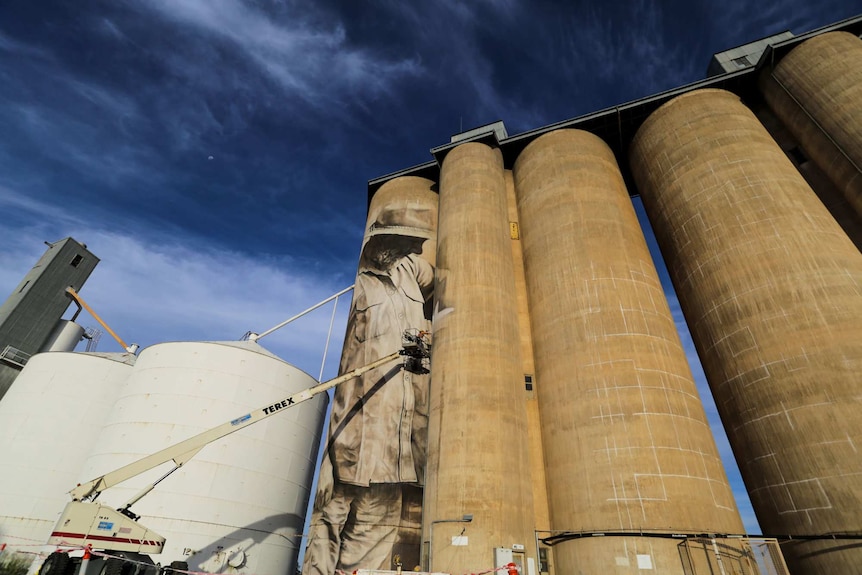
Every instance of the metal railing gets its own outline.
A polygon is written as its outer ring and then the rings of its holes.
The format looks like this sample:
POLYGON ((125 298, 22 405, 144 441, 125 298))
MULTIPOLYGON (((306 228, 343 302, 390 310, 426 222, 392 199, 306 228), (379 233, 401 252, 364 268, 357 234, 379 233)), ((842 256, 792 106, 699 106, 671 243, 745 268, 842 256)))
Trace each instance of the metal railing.
POLYGON ((0 354, 0 360, 22 367, 24 367, 29 360, 31 355, 12 346, 7 345, 0 354))

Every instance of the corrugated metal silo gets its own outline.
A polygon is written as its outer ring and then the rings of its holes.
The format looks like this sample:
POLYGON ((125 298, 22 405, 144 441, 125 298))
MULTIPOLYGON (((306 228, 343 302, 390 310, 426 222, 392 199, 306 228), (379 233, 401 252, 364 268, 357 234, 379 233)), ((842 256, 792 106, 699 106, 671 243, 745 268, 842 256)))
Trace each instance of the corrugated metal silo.
MULTIPOLYGON (((198 455, 135 505, 133 510, 142 516, 140 522, 168 539, 163 554, 152 557, 155 562, 188 561, 190 569, 218 573, 292 573, 298 552, 326 402, 325 393, 317 397, 206 446, 198 455)), ((81 480, 96 477, 180 441, 315 384, 314 378, 287 364, 254 342, 180 342, 154 345, 143 350, 82 472, 81 480)), ((154 481, 173 465, 167 464, 105 491, 99 500, 119 507, 150 482, 154 481)))

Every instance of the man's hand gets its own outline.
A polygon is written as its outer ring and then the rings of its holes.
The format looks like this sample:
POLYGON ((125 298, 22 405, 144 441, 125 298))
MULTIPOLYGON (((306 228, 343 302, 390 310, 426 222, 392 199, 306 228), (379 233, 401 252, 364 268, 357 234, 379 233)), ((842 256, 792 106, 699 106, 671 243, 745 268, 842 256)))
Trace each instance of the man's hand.
POLYGON ((324 457, 322 462, 318 479, 317 491, 314 506, 314 510, 322 510, 328 504, 332 497, 334 484, 333 469, 329 454, 327 453, 324 457))

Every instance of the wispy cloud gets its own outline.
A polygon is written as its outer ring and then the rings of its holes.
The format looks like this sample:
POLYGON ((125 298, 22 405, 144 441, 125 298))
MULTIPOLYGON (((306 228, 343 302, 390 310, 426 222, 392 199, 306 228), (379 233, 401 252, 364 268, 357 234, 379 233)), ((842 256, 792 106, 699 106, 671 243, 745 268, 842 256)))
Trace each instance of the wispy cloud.
POLYGON ((186 235, 218 226, 224 245, 244 234, 248 251, 260 250, 266 242, 279 252, 273 237, 298 247, 312 243, 327 250, 322 260, 342 262, 355 251, 349 245, 340 253, 333 243, 362 229, 362 181, 376 174, 351 171, 343 158, 348 140, 363 129, 353 117, 356 107, 387 95, 399 81, 422 72, 412 57, 385 57, 351 43, 338 19, 312 12, 273 16, 248 3, 156 2, 85 12, 76 23, 90 44, 87 67, 73 48, 62 50, 64 40, 41 47, 0 35, 0 59, 5 55, 14 71, 0 92, 0 123, 6 129, 0 145, 0 185, 50 206, 57 196, 66 213, 99 218, 106 226, 148 228, 186 235), (322 206, 341 206, 336 216, 323 221, 307 215, 317 209, 309 200, 312 190, 322 206), (333 176, 350 172, 352 188, 342 188, 333 176), (334 169, 323 172, 316 163, 329 159, 334 169), (254 208, 260 206, 269 218, 260 219, 254 208))
MULTIPOLYGON (((89 121, 88 115, 75 113, 67 110, 30 104, 12 104, 7 109, 7 113, 15 117, 22 132, 30 138, 33 145, 38 146, 42 154, 58 164, 106 184, 131 183, 130 179, 146 177, 148 182, 155 184, 160 180, 160 173, 155 168, 156 158, 148 147, 135 144, 133 140, 125 141, 107 137, 106 131, 113 131, 120 127, 124 116, 114 111, 104 102, 99 102, 99 106, 103 111, 102 119, 115 118, 118 124, 109 126, 95 124, 89 121)), ((83 97, 89 99, 93 97, 91 93, 83 97)))
MULTIPOLYGON (((45 203, 5 186, 0 185, 0 207, 7 216, 16 214, 31 220, 35 219, 54 222, 57 226, 62 226, 77 223, 75 219, 70 217, 67 210, 61 204, 45 203)), ((23 241, 18 234, 10 234, 9 241, 20 248, 23 241)), ((36 243, 41 245, 41 240, 36 243)), ((28 242, 32 238, 27 238, 28 242)), ((41 238, 47 240, 51 238, 41 238)))
POLYGON ((715 46, 714 53, 770 35, 788 30, 796 34, 801 34, 842 19, 857 15, 859 11, 859 6, 845 0, 821 0, 814 4, 799 5, 787 0, 769 0, 757 3, 756 10, 751 4, 742 2, 707 3, 708 18, 704 23, 713 30, 715 35, 722 39, 722 45, 715 46))
MULTIPOLYGON (((325 20, 308 5, 301 10, 297 7, 288 8, 276 18, 258 9, 254 4, 235 0, 226 0, 214 3, 203 0, 184 0, 178 1, 150 0, 139 5, 166 19, 210 37, 210 41, 223 41, 240 52, 261 71, 275 81, 286 92, 313 108, 326 108, 334 102, 343 102, 349 98, 373 97, 388 93, 393 83, 423 73, 417 57, 383 58, 349 42, 342 24, 325 20)), ((185 64, 194 66, 194 60, 187 60, 185 64)))
MULTIPOLYGON (((296 266, 287 258, 258 260, 238 252, 214 248, 199 244, 166 243, 95 228, 84 222, 66 218, 60 223, 48 220, 18 230, 0 257, 0 285, 11 290, 45 249, 43 240, 54 241, 70 235, 83 243, 102 260, 81 292, 88 302, 126 342, 146 346, 165 341, 196 341, 237 340, 247 331, 262 332, 345 287, 321 273, 296 266)), ((329 326, 331 305, 260 340, 261 344, 288 361, 317 377, 329 326)), ((340 300, 340 310, 332 335, 327 375, 335 375, 350 295, 340 300)), ((99 346, 102 351, 120 351, 120 346, 105 333, 99 346)), ((99 327, 84 311, 79 322, 99 327)), ((12 205, 0 195, 0 208, 5 209, 12 205)))
POLYGON ((454 105, 450 134, 458 131, 460 121, 464 122, 463 128, 468 129, 480 124, 502 119, 511 127, 521 130, 534 126, 541 118, 536 102, 524 101, 518 93, 507 89, 506 73, 509 62, 494 49, 496 42, 504 41, 528 16, 528 6, 519 0, 490 1, 474 3, 452 2, 433 3, 389 2, 385 10, 410 35, 403 40, 410 43, 424 58, 423 62, 428 70, 426 81, 429 86, 448 85, 453 91, 437 106, 446 109, 454 105))
POLYGON ((32 58, 46 59, 50 58, 50 53, 47 51, 23 42, 18 41, 0 32, 0 51, 10 53, 18 56, 22 56, 32 58))
MULTIPOLYGON (((697 61, 695 57, 699 47, 683 40, 671 28, 676 20, 667 17, 661 3, 643 0, 630 3, 625 14, 611 14, 595 5, 584 15, 584 21, 578 23, 576 32, 580 37, 578 43, 580 50, 576 56, 594 64, 589 67, 590 76, 618 83, 624 78, 628 79, 626 99, 633 99, 673 87, 683 82, 697 79, 707 62, 697 61)), ((621 102, 607 102, 611 105, 621 102)))

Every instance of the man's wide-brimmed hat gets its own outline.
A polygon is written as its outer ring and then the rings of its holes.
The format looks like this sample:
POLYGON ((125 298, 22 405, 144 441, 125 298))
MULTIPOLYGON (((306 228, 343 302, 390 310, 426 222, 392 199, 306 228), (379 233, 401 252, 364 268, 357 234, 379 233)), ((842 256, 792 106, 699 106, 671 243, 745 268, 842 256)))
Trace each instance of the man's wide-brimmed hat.
POLYGON ((408 206, 388 206, 383 208, 377 216, 374 222, 370 225, 366 235, 368 238, 378 235, 396 235, 427 239, 434 237, 435 233, 435 214, 433 210, 428 208, 408 206))

